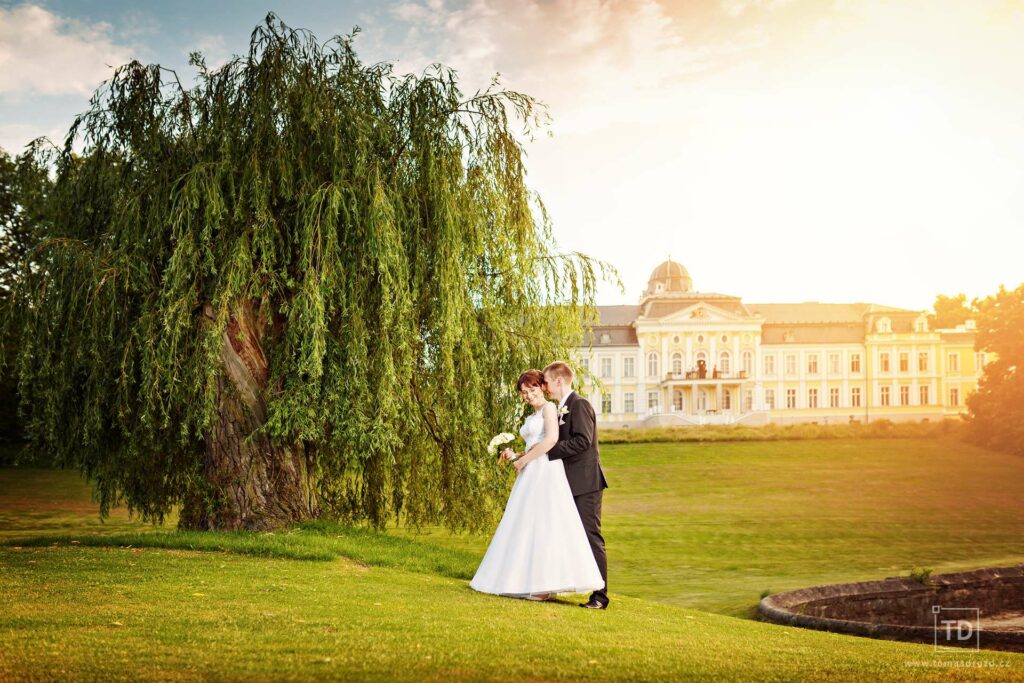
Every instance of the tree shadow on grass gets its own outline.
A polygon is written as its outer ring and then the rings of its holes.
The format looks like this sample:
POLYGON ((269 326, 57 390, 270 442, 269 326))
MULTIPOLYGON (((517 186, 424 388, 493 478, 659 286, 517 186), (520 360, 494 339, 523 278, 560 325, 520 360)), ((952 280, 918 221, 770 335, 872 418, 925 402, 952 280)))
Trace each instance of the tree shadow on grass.
POLYGON ((233 553, 262 557, 312 561, 327 561, 343 558, 370 566, 383 567, 469 580, 480 562, 477 556, 465 550, 451 549, 398 537, 364 528, 320 520, 298 525, 290 529, 276 532, 212 531, 152 531, 102 534, 67 534, 8 538, 0 541, 0 546, 44 547, 54 545, 74 545, 92 547, 160 548, 233 553))

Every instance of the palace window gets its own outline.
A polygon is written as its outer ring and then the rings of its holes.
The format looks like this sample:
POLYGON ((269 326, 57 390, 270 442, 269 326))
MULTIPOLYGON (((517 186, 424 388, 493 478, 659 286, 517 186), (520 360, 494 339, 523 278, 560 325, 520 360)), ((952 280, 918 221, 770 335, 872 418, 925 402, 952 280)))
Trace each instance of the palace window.
POLYGON ((885 406, 890 406, 890 386, 881 386, 880 389, 880 405, 885 406))
POLYGON ((927 332, 927 320, 923 318, 915 321, 915 332, 927 332))
POLYGON ((906 406, 910 404, 910 387, 906 385, 902 385, 899 387, 900 393, 900 406, 906 406))
POLYGON ((861 373, 861 354, 857 353, 853 353, 850 357, 850 369, 851 373, 861 373))
POLYGON ((886 333, 891 333, 891 321, 887 318, 880 318, 877 324, 877 332, 885 334, 886 333))
POLYGON ((953 406, 959 406, 959 389, 955 387, 951 387, 949 391, 949 404, 953 406))
POLYGON ((796 409, 796 389, 786 389, 786 407, 790 409, 796 409))
POLYGON ((679 390, 675 390, 673 393, 673 406, 676 411, 683 411, 683 393, 679 390))
POLYGON ((609 357, 601 357, 601 374, 602 378, 611 378, 613 374, 613 358, 609 357))
POLYGON ((635 377, 635 358, 631 357, 625 357, 623 360, 623 377, 635 377))
POLYGON ((588 373, 590 369, 590 361, 589 357, 585 357, 581 359, 580 364, 581 369, 584 371, 584 374, 588 373))
POLYGON ((900 352, 899 357, 899 372, 904 373, 909 372, 909 352, 900 352))
POLYGON ((610 393, 603 393, 602 396, 601 406, 601 410, 602 414, 610 414, 612 411, 612 398, 610 393))
POLYGON ((655 391, 650 391, 652 392, 648 392, 648 409, 652 411, 656 412, 659 406, 659 392, 655 391))
POLYGON ((672 354, 671 360, 672 368, 671 372, 679 374, 683 372, 683 357, 681 353, 676 352, 672 354))
POLYGON ((920 405, 928 405, 930 401, 929 400, 929 386, 924 385, 919 387, 920 401, 920 405))
POLYGON ((721 342, 723 343, 727 343, 728 341, 728 336, 724 334, 721 337, 721 342))
POLYGON ((753 391, 748 389, 744 391, 744 411, 751 411, 753 408, 753 391))
POLYGON ((727 351, 721 351, 719 358, 719 373, 730 373, 730 353, 727 351))
POLYGON ((888 373, 890 370, 890 354, 887 352, 881 352, 880 355, 880 371, 888 373))
POLYGON ((840 406, 840 391, 838 387, 833 387, 829 389, 829 407, 835 408, 840 406))
POLYGON ((808 391, 808 408, 818 408, 818 388, 809 388, 808 391))
POLYGON ((742 367, 745 374, 749 376, 753 374, 753 353, 750 351, 744 351, 742 355, 742 367))
POLYGON ((658 355, 655 351, 648 354, 647 365, 647 375, 650 377, 656 377, 658 374, 658 355))
POLYGON ((731 397, 732 393, 731 390, 724 390, 722 396, 722 410, 731 410, 731 397))
POLYGON ((960 364, 959 362, 960 358, 960 354, 957 352, 953 352, 948 354, 947 370, 951 373, 958 373, 960 364))
POLYGON ((632 392, 626 392, 623 396, 623 411, 626 413, 631 413, 635 412, 635 394, 632 392))
POLYGON ((775 409, 775 389, 765 389, 765 403, 768 409, 775 409))
POLYGON ((851 407, 860 407, 861 403, 861 389, 858 387, 852 387, 850 391, 851 407))
POLYGON ((918 368, 919 372, 927 372, 929 363, 929 356, 928 352, 919 352, 918 356, 918 368))
POLYGON ((808 369, 808 374, 818 374, 818 354, 809 354, 807 357, 808 369))
POLYGON ((978 352, 976 361, 979 372, 987 363, 987 356, 986 352, 978 352))
POLYGON ((836 353, 829 353, 829 373, 832 375, 839 375, 841 372, 841 358, 840 354, 836 353))
POLYGON ((797 356, 794 354, 786 354, 785 359, 785 371, 786 375, 792 376, 797 374, 797 356))
POLYGON ((611 343, 611 339, 610 334, 606 333, 603 333, 600 338, 600 343, 603 344, 609 344, 611 343))
POLYGON ((775 375, 775 354, 766 354, 764 357, 764 369, 766 375, 775 375))

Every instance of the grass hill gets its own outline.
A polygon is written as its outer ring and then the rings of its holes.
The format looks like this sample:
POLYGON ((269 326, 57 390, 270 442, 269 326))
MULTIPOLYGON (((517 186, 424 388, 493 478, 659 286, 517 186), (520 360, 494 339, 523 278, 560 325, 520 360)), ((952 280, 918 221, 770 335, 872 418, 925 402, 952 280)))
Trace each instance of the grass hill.
POLYGON ((913 557, 951 558, 952 564, 1007 554, 1024 518, 1011 504, 988 516, 1024 470, 997 454, 971 450, 971 476, 928 475, 958 460, 937 443, 896 441, 837 448, 836 442, 776 442, 770 452, 765 444, 655 444, 609 447, 606 456, 611 484, 605 510, 613 584, 613 607, 603 613, 579 609, 570 598, 541 604, 477 594, 467 586, 480 557, 480 539, 436 533, 417 537, 318 522, 275 534, 180 533, 141 526, 119 511, 101 526, 86 488, 72 472, 0 468, 0 680, 382 679, 387 680, 1019 680, 1024 674, 1024 655, 993 652, 936 655, 928 645, 896 643, 782 627, 710 611, 741 613, 758 585, 795 583, 826 575, 850 581, 913 557), (931 533, 919 533, 954 485, 983 498, 931 533), (704 610, 678 604, 688 600, 702 603, 704 610), (973 538, 959 556, 948 553, 973 538), (763 574, 751 579, 744 566, 763 574), (910 495, 932 487, 930 496, 910 495))

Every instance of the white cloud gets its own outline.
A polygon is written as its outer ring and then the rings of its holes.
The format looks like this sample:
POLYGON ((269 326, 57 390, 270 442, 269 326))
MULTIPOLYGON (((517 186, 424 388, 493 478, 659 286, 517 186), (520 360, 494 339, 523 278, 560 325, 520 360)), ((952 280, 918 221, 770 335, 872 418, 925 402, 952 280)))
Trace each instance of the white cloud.
POLYGON ((26 4, 8 9, 0 8, 0 95, 17 98, 28 94, 57 95, 74 94, 91 95, 103 80, 112 76, 114 68, 129 61, 132 55, 127 47, 116 44, 110 35, 112 26, 105 22, 87 24, 63 18, 39 6, 26 4))
POLYGON ((708 48, 683 44, 666 10, 654 0, 627 0, 604 2, 597 0, 564 0, 509 3, 474 0, 462 8, 448 8, 436 0, 429 4, 407 1, 393 7, 392 16, 408 24, 405 40, 398 52, 407 56, 397 64, 400 72, 419 71, 437 60, 458 70, 464 91, 485 87, 494 73, 501 72, 504 86, 537 96, 551 106, 555 127, 579 133, 625 121, 647 121, 663 117, 666 84, 703 67, 709 56, 708 48))
POLYGON ((226 63, 229 57, 226 41, 224 36, 220 34, 206 34, 198 36, 191 45, 183 50, 183 54, 187 56, 191 51, 200 51, 204 56, 207 67, 212 70, 216 69, 226 63))
POLYGON ((13 157, 23 152, 26 145, 37 137, 46 136, 56 145, 62 145, 68 129, 57 126, 47 128, 41 125, 26 123, 0 123, 0 147, 13 157))
MULTIPOLYGON (((971 295, 993 291, 1000 280, 1014 287, 1019 280, 1024 204, 1018 190, 1024 179, 1024 96, 1016 85, 1023 51, 1024 16, 1005 0, 950 1, 692 0, 674 3, 649 0, 472 0, 457 6, 405 0, 391 12, 405 39, 396 44, 371 44, 381 60, 401 54, 396 72, 416 72, 437 61, 457 69, 465 93, 485 86, 498 71, 505 87, 531 94, 550 105, 555 135, 528 145, 530 182, 545 197, 561 247, 581 250, 619 265, 628 289, 625 301, 634 300, 654 265, 669 252, 689 267, 698 289, 738 294, 750 301, 870 301, 916 308, 928 306, 937 292, 967 291, 971 295), (971 231, 972 249, 999 244, 982 258, 963 258, 964 231, 971 231)), ((606 304, 622 298, 608 288, 600 296, 606 304)))

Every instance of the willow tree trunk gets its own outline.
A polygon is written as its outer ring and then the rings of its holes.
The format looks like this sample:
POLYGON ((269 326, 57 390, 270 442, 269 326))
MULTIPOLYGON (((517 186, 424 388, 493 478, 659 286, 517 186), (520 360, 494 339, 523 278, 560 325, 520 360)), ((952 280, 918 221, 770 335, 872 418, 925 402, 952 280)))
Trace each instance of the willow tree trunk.
MULTIPOLYGON (((222 339, 222 369, 218 374, 216 403, 219 419, 205 436, 204 485, 196 488, 187 497, 179 519, 179 528, 207 530, 267 530, 279 528, 301 520, 318 517, 320 509, 314 482, 315 452, 300 443, 275 447, 266 436, 251 436, 266 420, 266 407, 263 394, 268 375, 268 367, 261 343, 268 321, 251 301, 243 301, 235 308, 222 339)), ((213 318, 213 308, 207 303, 204 308, 204 323, 213 318)))

